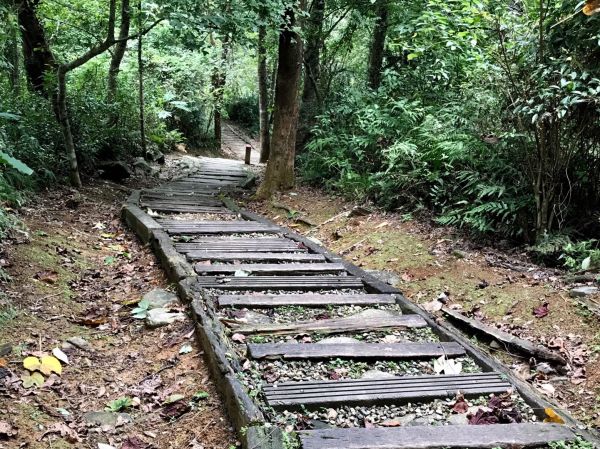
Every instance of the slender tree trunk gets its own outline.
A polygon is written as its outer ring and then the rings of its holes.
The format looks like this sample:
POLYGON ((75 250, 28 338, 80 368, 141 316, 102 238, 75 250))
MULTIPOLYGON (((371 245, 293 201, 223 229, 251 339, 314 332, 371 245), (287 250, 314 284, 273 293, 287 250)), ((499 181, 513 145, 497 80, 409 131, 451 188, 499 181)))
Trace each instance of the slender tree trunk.
POLYGON ((117 124, 119 116, 117 109, 114 104, 116 100, 117 90, 118 75, 120 71, 120 66, 126 51, 127 45, 126 39, 129 34, 130 26, 130 7, 129 0, 122 0, 121 9, 121 21, 119 35, 118 37, 119 41, 114 48, 109 68, 107 86, 107 102, 111 107, 111 112, 108 121, 108 126, 113 126, 117 124))
POLYGON ((319 90, 321 72, 320 65, 320 56, 323 45, 323 24, 325 8, 325 0, 313 0, 307 25, 306 36, 306 44, 304 54, 304 78, 302 100, 298 133, 296 143, 296 152, 300 151, 306 144, 310 136, 310 131, 320 108, 321 100, 319 90))
POLYGON ((45 88, 45 76, 48 71, 53 72, 57 67, 56 61, 47 41, 44 30, 37 17, 36 10, 37 1, 32 0, 22 0, 18 6, 18 21, 21 32, 25 72, 27 77, 28 83, 32 90, 40 93, 48 98, 49 94, 45 88))
POLYGON ((367 78, 369 87, 375 90, 378 89, 381 83, 381 73, 388 26, 388 7, 387 0, 378 0, 376 8, 377 16, 375 26, 373 32, 370 49, 369 58, 367 78))
POLYGON ((270 132, 268 107, 269 101, 267 71, 267 64, 266 35, 266 25, 260 25, 258 32, 258 80, 259 102, 260 143, 260 163, 268 162, 270 149, 270 132))
POLYGON ((11 66, 9 70, 9 83, 15 95, 19 97, 20 91, 20 67, 19 44, 19 34, 18 29, 13 22, 10 31, 11 35, 6 49, 6 58, 11 66))
POLYGON ((229 48, 229 35, 224 35, 222 41, 222 45, 220 61, 214 68, 212 78, 212 85, 214 106, 213 127, 214 137, 217 145, 220 149, 222 142, 222 113, 224 89, 226 82, 226 75, 225 68, 228 56, 229 48))
POLYGON ((140 0, 138 2, 138 53, 137 57, 138 67, 138 89, 139 111, 139 119, 140 141, 143 154, 145 155, 147 149, 146 142, 145 123, 144 90, 143 44, 142 25, 142 4, 140 0))
MULTIPOLYGON (((295 183, 294 172, 295 145, 298 114, 298 87, 301 73, 302 57, 302 41, 300 37, 294 30, 296 23, 295 11, 289 7, 285 13, 285 28, 281 30, 279 38, 277 79, 276 84, 274 122, 271 149, 264 180, 257 192, 257 198, 262 199, 269 198, 276 191, 293 188, 295 183)), ((300 7, 304 9, 305 4, 303 0, 300 7)))
POLYGON ((67 107, 67 93, 66 76, 67 72, 62 65, 57 71, 57 75, 58 91, 56 100, 57 104, 58 121, 63 135, 66 150, 69 163, 69 176, 71 184, 76 187, 80 188, 82 185, 80 177, 77 158, 67 107))

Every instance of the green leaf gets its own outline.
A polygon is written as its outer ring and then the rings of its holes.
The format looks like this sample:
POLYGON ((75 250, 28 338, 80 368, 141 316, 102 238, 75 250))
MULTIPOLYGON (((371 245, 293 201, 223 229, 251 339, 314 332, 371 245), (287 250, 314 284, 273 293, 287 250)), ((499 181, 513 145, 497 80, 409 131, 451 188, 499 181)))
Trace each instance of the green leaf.
POLYGON ((582 270, 586 270, 590 268, 591 262, 591 256, 588 256, 583 260, 581 264, 581 268, 582 270))
POLYGON ((112 265, 115 261, 116 260, 114 256, 108 256, 104 258, 104 265, 112 265))
POLYGON ((209 398, 209 393, 203 390, 200 390, 193 395, 193 401, 197 401, 202 400, 209 398))
POLYGON ((31 175, 33 172, 33 170, 21 161, 13 157, 2 151, 0 151, 0 163, 8 166, 26 175, 31 175))
POLYGON ((411 53, 407 55, 407 59, 408 61, 412 61, 412 60, 417 58, 420 55, 417 53, 411 53))
POLYGON ((130 407, 133 403, 132 399, 128 397, 121 397, 119 398, 114 400, 107 403, 107 407, 106 408, 108 411, 117 412, 124 410, 130 407))

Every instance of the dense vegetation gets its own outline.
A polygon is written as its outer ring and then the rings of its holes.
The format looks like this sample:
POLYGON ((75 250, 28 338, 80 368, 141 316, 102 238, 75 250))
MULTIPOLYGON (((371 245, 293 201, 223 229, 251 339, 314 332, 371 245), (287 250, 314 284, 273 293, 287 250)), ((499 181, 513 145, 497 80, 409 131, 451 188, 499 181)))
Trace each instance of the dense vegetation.
POLYGON ((177 0, 161 3, 96 0, 3 0, 0 7, 3 25, 0 40, 0 156, 6 167, 0 175, 1 199, 8 207, 20 204, 24 189, 69 179, 75 184, 73 162, 86 177, 95 172, 101 160, 125 160, 184 144, 190 149, 216 148, 220 141, 220 118, 230 118, 261 136, 264 161, 271 153, 266 183, 258 193, 267 196, 274 190, 291 187, 295 149, 300 176, 306 181, 407 214, 431 210, 439 223, 454 225, 479 234, 494 235, 531 245, 542 258, 584 270, 600 263, 600 167, 600 68, 599 1, 576 4, 561 0, 477 1, 458 0, 414 2, 382 0, 314 0, 302 2, 239 0, 196 2, 177 0))

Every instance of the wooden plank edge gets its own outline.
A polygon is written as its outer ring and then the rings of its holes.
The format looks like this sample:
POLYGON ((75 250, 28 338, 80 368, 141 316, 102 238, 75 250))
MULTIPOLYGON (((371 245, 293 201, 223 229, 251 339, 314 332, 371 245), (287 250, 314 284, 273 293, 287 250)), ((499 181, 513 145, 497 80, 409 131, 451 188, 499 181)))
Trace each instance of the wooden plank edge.
POLYGON ((243 449, 288 449, 298 447, 296 443, 296 434, 284 432, 282 429, 274 425, 256 425, 248 428, 241 437, 241 440, 243 449))
POLYGON ((156 230, 152 233, 152 237, 150 244, 159 260, 166 272, 169 279, 174 282, 178 282, 182 279, 195 275, 192 265, 188 263, 184 256, 177 252, 172 241, 166 232, 162 230, 156 230))
POLYGON ((162 226, 153 219, 135 204, 129 203, 125 203, 121 210, 121 217, 125 222, 135 233, 142 241, 143 243, 147 243, 152 239, 154 231, 162 230, 162 226))
POLYGON ((549 407, 559 414, 568 425, 576 428, 584 435, 585 439, 600 447, 600 439, 597 435, 586 430, 586 426, 572 417, 569 413, 557 404, 553 404, 543 398, 539 394, 532 386, 518 378, 513 372, 477 347, 456 328, 448 323, 438 323, 426 312, 406 299, 400 290, 380 280, 318 244, 295 232, 277 225, 273 222, 259 215, 238 206, 231 198, 223 197, 224 204, 243 218, 278 227, 283 236, 302 243, 312 251, 323 254, 329 262, 338 262, 344 265, 348 273, 362 278, 367 289, 372 293, 384 293, 396 295, 397 301, 403 312, 417 314, 423 317, 435 333, 444 341, 456 341, 466 349, 468 355, 485 369, 502 373, 507 377, 527 404, 531 406, 539 419, 545 419, 544 409, 549 407))

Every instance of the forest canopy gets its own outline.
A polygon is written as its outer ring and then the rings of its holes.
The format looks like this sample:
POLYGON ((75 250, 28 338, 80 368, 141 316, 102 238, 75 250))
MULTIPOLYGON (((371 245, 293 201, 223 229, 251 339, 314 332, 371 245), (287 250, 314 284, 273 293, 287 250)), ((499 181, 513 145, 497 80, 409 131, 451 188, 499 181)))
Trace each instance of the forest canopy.
MULTIPOLYGON (((397 1, 387 0, 314 0, 294 2, 279 0, 173 1, 159 2, 120 0, 2 0, 0 7, 3 27, 0 36, 0 193, 6 207, 18 207, 30 192, 51 183, 66 182, 78 186, 108 161, 130 161, 138 156, 153 160, 183 144, 189 151, 211 150, 220 147, 222 119, 233 120, 261 139, 262 162, 270 161, 258 196, 293 187, 295 175, 302 180, 409 216, 427 212, 440 224, 457 226, 479 235, 490 235, 529 245, 542 259, 573 267, 600 265, 600 110, 600 2, 593 0, 579 3, 557 0, 486 1, 456 0, 397 1)), ((11 219, 4 209, 2 220, 7 227, 11 219)))

